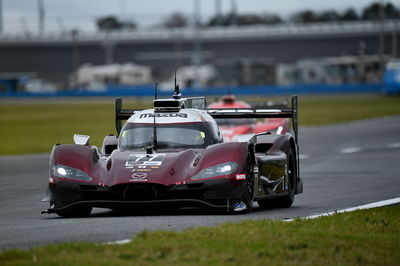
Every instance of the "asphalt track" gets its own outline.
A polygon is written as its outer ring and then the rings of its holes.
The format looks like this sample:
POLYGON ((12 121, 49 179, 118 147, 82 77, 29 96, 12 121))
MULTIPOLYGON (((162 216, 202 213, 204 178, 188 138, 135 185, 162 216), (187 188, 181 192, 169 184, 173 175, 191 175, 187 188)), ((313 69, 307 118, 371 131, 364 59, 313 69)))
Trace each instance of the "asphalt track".
POLYGON ((40 210, 48 208, 47 204, 40 201, 45 191, 48 179, 48 154, 0 157, 0 249, 22 248, 59 242, 80 241, 104 242, 130 238, 143 230, 179 230, 194 226, 209 226, 226 222, 236 222, 248 219, 280 219, 311 215, 393 198, 400 197, 400 115, 336 125, 300 128, 301 172, 304 183, 304 193, 296 196, 295 202, 292 208, 282 209, 260 210, 256 203, 252 212, 244 215, 227 215, 199 210, 189 210, 173 212, 120 213, 96 208, 89 218, 68 219, 60 218, 56 215, 40 215, 40 210))

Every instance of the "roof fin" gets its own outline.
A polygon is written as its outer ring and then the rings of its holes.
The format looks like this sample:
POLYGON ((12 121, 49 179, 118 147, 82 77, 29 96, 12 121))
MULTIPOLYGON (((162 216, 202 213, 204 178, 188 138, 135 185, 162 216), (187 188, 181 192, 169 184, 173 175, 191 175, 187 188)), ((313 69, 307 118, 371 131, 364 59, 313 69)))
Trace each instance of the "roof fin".
POLYGON ((175 76, 174 81, 175 85, 174 89, 174 93, 172 97, 175 99, 180 99, 181 97, 180 88, 179 90, 179 85, 176 80, 176 75, 177 69, 175 69, 175 74, 174 78, 175 76))

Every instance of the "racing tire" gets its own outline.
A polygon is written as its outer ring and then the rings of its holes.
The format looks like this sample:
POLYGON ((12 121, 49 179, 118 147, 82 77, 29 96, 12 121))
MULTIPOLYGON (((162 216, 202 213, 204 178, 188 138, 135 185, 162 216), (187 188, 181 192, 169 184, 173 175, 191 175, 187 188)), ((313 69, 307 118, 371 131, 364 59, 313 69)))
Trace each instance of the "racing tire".
POLYGON ((252 209, 254 200, 254 175, 253 164, 251 159, 249 155, 247 161, 246 174, 245 187, 241 199, 233 205, 231 207, 230 212, 240 214, 244 213, 248 213, 252 209), (239 202, 243 202, 245 204, 246 208, 242 210, 239 211, 235 210, 235 204, 239 203, 239 202))
POLYGON ((295 162, 295 158, 292 149, 290 149, 288 153, 288 173, 289 177, 288 178, 288 194, 282 197, 274 198, 275 199, 258 200, 258 204, 260 208, 264 209, 277 208, 288 208, 292 206, 294 199, 295 191, 296 171, 295 162))

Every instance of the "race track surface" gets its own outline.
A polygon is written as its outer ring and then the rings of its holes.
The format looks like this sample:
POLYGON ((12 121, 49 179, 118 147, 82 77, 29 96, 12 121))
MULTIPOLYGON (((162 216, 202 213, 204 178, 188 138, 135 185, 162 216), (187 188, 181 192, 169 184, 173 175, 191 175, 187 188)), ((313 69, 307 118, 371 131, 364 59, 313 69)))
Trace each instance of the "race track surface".
POLYGON ((209 226, 226 222, 236 222, 248 219, 278 219, 300 217, 355 206, 400 196, 400 116, 394 116, 329 126, 300 128, 301 173, 304 183, 304 193, 296 196, 293 207, 288 209, 260 210, 256 202, 252 212, 244 215, 227 215, 199 210, 188 210, 176 212, 116 213, 105 209, 95 209, 90 218, 66 219, 54 215, 40 215, 41 210, 48 208, 48 204, 40 201, 46 189, 48 180, 48 154, 0 157, 0 249, 22 248, 59 242, 74 241, 84 241, 103 242, 131 238, 136 234, 144 230, 179 230, 194 226, 209 226))

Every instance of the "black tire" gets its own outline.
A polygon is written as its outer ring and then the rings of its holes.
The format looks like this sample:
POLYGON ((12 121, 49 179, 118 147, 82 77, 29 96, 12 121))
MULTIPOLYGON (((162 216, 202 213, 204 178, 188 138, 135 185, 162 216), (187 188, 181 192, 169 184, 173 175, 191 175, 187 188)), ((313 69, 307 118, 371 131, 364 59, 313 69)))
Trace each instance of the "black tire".
POLYGON ((233 204, 229 212, 238 213, 246 213, 250 211, 252 209, 254 200, 254 178, 253 163, 250 156, 248 156, 247 159, 246 175, 245 186, 242 196, 238 201, 239 202, 241 201, 245 203, 246 207, 246 209, 242 211, 235 211, 233 207, 234 206, 233 204))
POLYGON ((259 207, 263 209, 278 208, 288 208, 292 206, 294 200, 295 190, 296 173, 295 158, 292 149, 290 149, 288 153, 288 176, 289 174, 288 183, 288 189, 289 193, 287 195, 280 197, 272 199, 263 200, 259 200, 258 203, 259 207))
POLYGON ((247 207, 247 212, 251 210, 253 206, 254 198, 254 169, 252 161, 249 156, 248 158, 247 163, 248 164, 246 170, 246 185, 245 190, 243 194, 243 200, 247 207))

